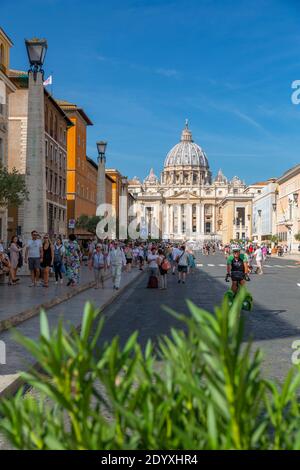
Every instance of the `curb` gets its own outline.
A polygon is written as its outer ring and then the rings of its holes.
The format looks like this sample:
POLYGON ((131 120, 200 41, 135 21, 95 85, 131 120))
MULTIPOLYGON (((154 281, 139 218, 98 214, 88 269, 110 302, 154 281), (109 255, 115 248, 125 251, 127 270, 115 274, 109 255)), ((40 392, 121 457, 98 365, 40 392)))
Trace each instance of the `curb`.
MULTIPOLYGON (((25 388, 24 390, 25 394, 27 390, 26 387, 26 383, 21 377, 19 371, 14 377, 10 383, 2 389, 0 389, 0 399, 7 398, 12 395, 16 394, 19 388, 23 386, 25 388)), ((98 309, 103 312, 114 300, 122 294, 124 290, 139 278, 142 273, 137 273, 137 275, 125 285, 119 288, 119 290, 113 293, 111 297, 103 304, 98 309)), ((29 371, 30 369, 41 370, 40 364, 36 362, 31 365, 29 371)), ((74 328, 80 333, 81 327, 81 323, 74 328)), ((86 290, 90 287, 86 287, 80 291, 86 290)), ((105 280, 109 279, 112 276, 108 276, 105 280)), ((94 285, 94 281, 88 284, 94 285)), ((72 297, 77 293, 73 293, 72 297)), ((82 288, 85 286, 81 286, 82 288)))
MULTIPOLYGON (((73 289, 59 297, 56 297, 44 303, 37 305, 36 306, 23 311, 8 318, 0 321, 0 333, 18 325, 31 318, 38 314, 42 308, 43 309, 47 310, 81 293, 95 285, 95 281, 90 281, 90 282, 79 286, 76 288, 71 288, 73 289)), ((112 277, 109 275, 106 277, 104 277, 104 282, 105 281, 112 277)))

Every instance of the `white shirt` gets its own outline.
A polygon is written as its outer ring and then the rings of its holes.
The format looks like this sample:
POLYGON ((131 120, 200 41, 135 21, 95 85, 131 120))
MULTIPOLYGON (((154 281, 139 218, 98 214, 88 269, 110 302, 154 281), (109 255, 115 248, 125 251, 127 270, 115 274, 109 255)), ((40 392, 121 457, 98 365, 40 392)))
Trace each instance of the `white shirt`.
POLYGON ((149 267, 152 268, 156 268, 158 267, 157 262, 158 255, 156 254, 149 253, 147 258, 148 258, 149 267))
POLYGON ((42 241, 39 239, 35 239, 37 240, 29 240, 27 244, 28 252, 28 258, 40 258, 41 254, 40 253, 40 249, 42 246, 42 241))
POLYGON ((126 259, 123 250, 118 247, 117 249, 113 248, 110 251, 107 258, 107 262, 108 266, 112 265, 116 266, 117 265, 122 265, 122 264, 126 265, 126 259))
POLYGON ((179 255, 180 257, 178 264, 180 266, 188 266, 188 261, 189 257, 188 253, 180 251, 179 255))
POLYGON ((254 255, 256 259, 256 261, 261 261, 263 260, 263 256, 261 248, 258 248, 254 253, 254 255))
POLYGON ((174 262, 181 253, 181 250, 175 247, 173 247, 172 250, 172 260, 173 258, 174 262))

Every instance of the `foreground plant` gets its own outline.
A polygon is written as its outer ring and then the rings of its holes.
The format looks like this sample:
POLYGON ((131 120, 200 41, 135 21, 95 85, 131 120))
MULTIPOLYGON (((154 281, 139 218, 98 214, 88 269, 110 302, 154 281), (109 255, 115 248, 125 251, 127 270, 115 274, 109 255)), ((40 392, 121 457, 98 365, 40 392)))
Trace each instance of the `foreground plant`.
POLYGON ((18 334, 17 339, 37 360, 41 369, 22 374, 23 379, 40 392, 37 398, 28 394, 23 397, 20 391, 15 397, 0 402, 0 428, 16 448, 21 449, 300 449, 300 411, 297 397, 300 381, 300 372, 295 368, 290 371, 285 382, 281 387, 261 377, 261 353, 251 351, 251 343, 243 343, 243 320, 239 317, 244 295, 242 289, 230 309, 226 301, 211 314, 189 303, 190 317, 170 312, 184 323, 186 332, 173 328, 169 337, 163 337, 156 348, 149 342, 144 352, 138 344, 137 333, 133 334, 122 349, 117 337, 109 344, 98 346, 103 321, 89 303, 85 308, 81 332, 74 331, 67 333, 60 324, 55 331, 50 332, 45 312, 40 314, 41 333, 39 341, 35 342, 18 334))

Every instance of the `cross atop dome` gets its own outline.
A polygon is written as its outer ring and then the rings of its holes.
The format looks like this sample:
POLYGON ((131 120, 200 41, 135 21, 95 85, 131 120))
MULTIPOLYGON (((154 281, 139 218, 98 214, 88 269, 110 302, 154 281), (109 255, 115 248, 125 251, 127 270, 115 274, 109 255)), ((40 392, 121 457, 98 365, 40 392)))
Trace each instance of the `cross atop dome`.
POLYGON ((186 119, 185 122, 185 127, 182 132, 181 139, 182 142, 193 142, 192 138, 192 134, 188 127, 188 119, 186 119))

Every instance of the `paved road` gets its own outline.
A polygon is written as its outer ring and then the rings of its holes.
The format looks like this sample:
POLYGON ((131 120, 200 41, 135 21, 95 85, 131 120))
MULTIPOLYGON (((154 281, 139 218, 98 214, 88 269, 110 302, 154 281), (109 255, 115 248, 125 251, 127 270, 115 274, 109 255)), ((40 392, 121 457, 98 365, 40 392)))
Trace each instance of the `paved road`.
MULTIPOLYGON (((190 275, 185 285, 177 284, 177 276, 168 275, 169 287, 167 291, 146 289, 147 275, 139 279, 116 301, 106 311, 107 319, 103 334, 103 340, 108 341, 117 334, 123 343, 133 331, 138 330, 140 343, 144 346, 149 338, 155 341, 158 335, 170 332, 170 326, 178 326, 178 322, 162 309, 162 305, 166 305, 178 311, 188 313, 185 299, 190 299, 198 305, 212 312, 215 304, 220 302, 225 291, 228 287, 224 280, 225 274, 225 259, 220 255, 211 256, 200 255, 196 261, 199 266, 194 274, 190 275)), ((246 319, 246 336, 254 338, 254 346, 262 349, 265 354, 264 368, 266 375, 282 380, 291 364, 291 357, 292 353, 291 344, 296 339, 300 339, 300 312, 299 308, 300 290, 296 283, 300 281, 300 265, 297 261, 273 258, 267 261, 264 276, 252 275, 251 281, 247 286, 251 291, 254 297, 254 309, 250 314, 245 313, 246 319)))

